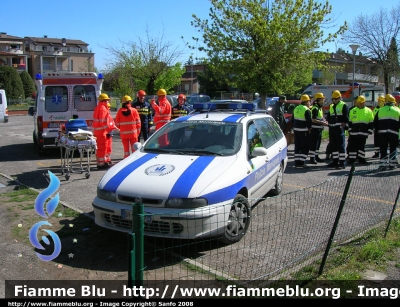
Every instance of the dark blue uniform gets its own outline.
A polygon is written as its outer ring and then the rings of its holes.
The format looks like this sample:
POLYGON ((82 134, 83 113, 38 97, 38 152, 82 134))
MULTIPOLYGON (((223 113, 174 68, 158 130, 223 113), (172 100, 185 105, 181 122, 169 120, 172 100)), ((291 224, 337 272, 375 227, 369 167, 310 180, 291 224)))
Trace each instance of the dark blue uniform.
POLYGON ((141 131, 138 139, 139 142, 142 136, 144 141, 148 139, 150 127, 154 124, 153 123, 152 108, 148 102, 146 101, 140 102, 137 97, 136 100, 132 103, 132 107, 136 109, 138 112, 140 117, 141 123, 141 131))

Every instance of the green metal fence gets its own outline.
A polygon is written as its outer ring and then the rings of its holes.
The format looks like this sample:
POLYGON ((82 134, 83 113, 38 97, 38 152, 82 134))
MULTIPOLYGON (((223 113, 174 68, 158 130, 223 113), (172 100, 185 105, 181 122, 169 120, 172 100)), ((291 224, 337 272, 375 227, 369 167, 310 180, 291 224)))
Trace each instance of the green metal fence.
MULTIPOLYGON (((204 286, 213 285, 220 280, 241 281, 265 281, 281 279, 292 280, 296 278, 295 272, 305 266, 311 266, 317 275, 323 272, 325 262, 333 248, 363 234, 367 231, 381 223, 389 227, 391 218, 399 216, 399 211, 396 206, 399 196, 400 169, 378 169, 378 163, 367 166, 352 167, 350 172, 344 175, 331 178, 317 185, 278 196, 256 200, 251 212, 251 225, 244 238, 237 243, 229 245, 221 244, 218 237, 210 239, 186 240, 150 237, 151 233, 160 230, 159 226, 144 222, 143 213, 139 214, 141 226, 134 225, 135 232, 148 234, 143 239, 143 250, 134 252, 135 256, 142 255, 144 260, 136 269, 143 271, 143 275, 134 272, 130 273, 133 282, 150 286, 167 284, 171 282, 183 282, 194 281, 204 286), (138 275, 143 276, 143 280, 134 280, 138 275)), ((164 228, 180 222, 179 216, 174 216, 169 220, 163 220, 164 228)), ((224 223, 227 216, 220 216, 220 222, 224 223)), ((153 222, 158 219, 153 216, 153 222)))

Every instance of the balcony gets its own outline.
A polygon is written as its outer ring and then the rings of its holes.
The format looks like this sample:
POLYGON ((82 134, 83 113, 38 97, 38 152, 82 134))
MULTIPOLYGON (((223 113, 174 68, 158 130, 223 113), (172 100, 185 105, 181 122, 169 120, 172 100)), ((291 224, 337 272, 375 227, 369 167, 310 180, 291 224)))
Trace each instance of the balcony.
POLYGON ((56 51, 43 51, 43 55, 50 55, 57 56, 61 56, 63 55, 63 51, 58 50, 56 51))
POLYGON ((11 54, 9 55, 23 54, 23 50, 22 49, 12 48, 0 48, 0 52, 3 52, 11 54))

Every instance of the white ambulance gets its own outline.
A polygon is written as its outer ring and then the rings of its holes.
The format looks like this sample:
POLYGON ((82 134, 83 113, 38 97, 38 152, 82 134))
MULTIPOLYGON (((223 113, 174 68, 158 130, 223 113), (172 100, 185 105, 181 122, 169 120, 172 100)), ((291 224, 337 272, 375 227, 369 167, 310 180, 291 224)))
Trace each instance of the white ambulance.
POLYGON ((0 123, 7 123, 9 118, 6 94, 4 89, 0 89, 0 123))
POLYGON ((101 93, 103 81, 103 75, 92 72, 51 72, 53 73, 37 74, 35 83, 37 88, 37 95, 34 107, 29 108, 28 114, 34 117, 34 122, 33 141, 38 148, 39 154, 43 153, 45 149, 57 146, 56 140, 61 125, 66 123, 70 119, 85 119, 89 131, 92 131, 93 112, 97 104, 97 98, 101 93))
POLYGON ((366 106, 372 109, 378 104, 378 97, 381 95, 385 96, 385 86, 366 83, 359 83, 355 82, 353 87, 353 84, 345 85, 318 85, 314 84, 310 85, 306 88, 302 94, 307 94, 312 98, 315 94, 319 92, 323 93, 326 98, 323 108, 324 113, 329 113, 329 106, 332 102, 331 95, 334 90, 339 90, 341 94, 343 100, 349 107, 353 106, 353 93, 355 97, 356 96, 363 95, 366 97, 366 106))

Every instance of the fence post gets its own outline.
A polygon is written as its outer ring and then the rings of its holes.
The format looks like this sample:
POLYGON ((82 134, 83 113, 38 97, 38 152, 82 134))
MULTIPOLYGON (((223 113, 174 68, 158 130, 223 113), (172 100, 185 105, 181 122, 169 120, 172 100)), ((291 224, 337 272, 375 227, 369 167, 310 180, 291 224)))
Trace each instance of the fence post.
POLYGON ((143 286, 144 257, 144 207, 141 201, 132 204, 132 225, 131 244, 133 248, 129 251, 130 261, 129 266, 128 283, 129 287, 136 286, 143 286))
POLYGON ((333 241, 336 230, 340 219, 341 213, 346 201, 349 189, 355 169, 355 165, 353 164, 350 171, 349 175, 341 201, 335 220, 334 224, 332 228, 327 247, 326 247, 325 251, 318 274, 321 275, 323 271, 324 265, 325 265, 328 254, 333 241))
POLYGON ((385 231, 384 237, 385 239, 388 231, 393 217, 396 207, 399 197, 400 191, 400 185, 397 193, 396 199, 394 203, 393 207, 388 223, 387 227, 385 231))

